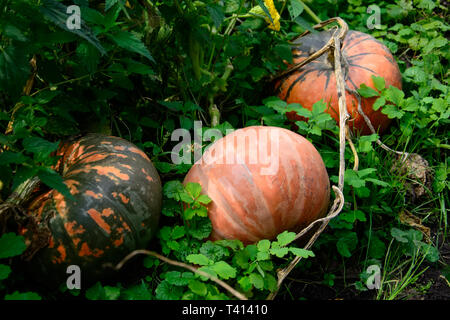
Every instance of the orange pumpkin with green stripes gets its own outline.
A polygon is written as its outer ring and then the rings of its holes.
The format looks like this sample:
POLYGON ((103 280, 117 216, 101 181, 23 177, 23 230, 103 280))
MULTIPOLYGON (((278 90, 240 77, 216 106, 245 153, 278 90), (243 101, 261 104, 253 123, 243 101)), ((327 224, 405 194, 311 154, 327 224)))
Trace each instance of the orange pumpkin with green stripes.
MULTIPOLYGON (((371 76, 384 77, 386 88, 392 85, 400 89, 402 88, 401 74, 394 58, 386 46, 371 36, 362 32, 349 30, 342 44, 342 65, 346 76, 345 81, 348 88, 355 90, 363 84, 375 89, 371 76)), ((339 117, 338 94, 337 94, 333 52, 329 51, 295 71, 287 75, 275 84, 276 94, 282 99, 289 103, 298 103, 311 111, 315 102, 322 100, 329 105, 327 111, 339 124, 339 117)), ((324 46, 332 35, 331 31, 324 31, 306 35, 293 41, 293 64, 299 63, 324 46)), ((372 107, 377 97, 362 98, 361 106, 364 112, 370 119, 375 129, 382 133, 390 125, 390 119, 379 110, 374 111, 372 107)), ((350 115, 349 124, 350 128, 363 134, 371 133, 362 116, 358 112, 358 100, 347 91, 346 96, 347 108, 350 115)), ((293 111, 287 114, 288 118, 295 121, 305 120, 293 111)))
MULTIPOLYGON (((61 157, 54 169, 60 172, 73 197, 64 196, 56 190, 48 190, 40 189, 28 208, 28 212, 36 222, 39 230, 48 226, 50 234, 44 247, 36 252, 29 263, 29 268, 36 276, 45 278, 48 283, 59 283, 67 277, 66 268, 70 265, 77 265, 81 268, 83 280, 99 279, 109 272, 102 267, 106 263, 116 264, 133 250, 146 247, 157 229, 162 200, 162 191, 160 178, 154 166, 146 154, 131 143, 121 138, 96 134, 89 134, 74 142, 62 144, 56 153, 61 157)), ((29 243, 36 240, 36 224, 34 228, 24 228, 22 232, 29 243)))

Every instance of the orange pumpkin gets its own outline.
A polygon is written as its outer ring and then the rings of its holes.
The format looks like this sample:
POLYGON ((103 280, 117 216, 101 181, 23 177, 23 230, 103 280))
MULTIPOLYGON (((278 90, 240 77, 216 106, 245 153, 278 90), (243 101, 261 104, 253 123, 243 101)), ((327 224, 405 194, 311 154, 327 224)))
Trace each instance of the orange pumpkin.
POLYGON ((214 240, 221 239, 238 239, 245 243, 253 243, 262 239, 272 239, 285 230, 298 231, 325 214, 328 207, 330 192, 329 178, 321 156, 311 143, 300 135, 286 129, 275 127, 253 126, 237 130, 212 144, 198 161, 192 166, 183 183, 196 182, 202 186, 202 193, 207 194, 212 200, 208 207, 208 212, 213 228, 210 238, 214 240))
MULTIPOLYGON (((390 85, 402 89, 401 75, 397 63, 387 47, 370 35, 356 31, 348 31, 342 45, 342 58, 348 63, 346 71, 346 84, 350 89, 355 90, 363 84, 375 89, 371 75, 384 77, 387 89, 390 85)), ((326 53, 283 78, 275 84, 276 94, 288 103, 298 103, 311 111, 313 104, 322 99, 328 104, 328 112, 339 124, 339 110, 333 59, 333 52, 326 53)), ((294 41, 293 50, 293 63, 299 63, 324 46, 331 36, 331 30, 317 33, 309 34, 294 41)), ((377 97, 363 98, 361 105, 364 112, 370 119, 375 129, 381 133, 389 126, 390 120, 387 116, 381 113, 381 109, 374 111, 372 107, 377 97)), ((350 115, 349 127, 363 134, 371 133, 363 118, 358 112, 358 100, 347 91, 346 96, 347 107, 350 115)), ((288 118, 295 121, 305 120, 293 111, 287 114, 288 118)), ((347 64, 343 63, 343 68, 347 64)))

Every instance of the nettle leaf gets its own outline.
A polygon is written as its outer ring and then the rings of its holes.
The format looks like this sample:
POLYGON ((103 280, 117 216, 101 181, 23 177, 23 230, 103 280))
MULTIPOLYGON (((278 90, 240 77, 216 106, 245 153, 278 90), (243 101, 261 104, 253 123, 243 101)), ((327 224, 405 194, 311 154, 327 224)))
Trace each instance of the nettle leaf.
POLYGON ((128 51, 137 53, 145 57, 151 61, 155 63, 156 62, 145 45, 135 34, 125 31, 120 31, 112 35, 107 34, 109 38, 119 46, 128 51))
POLYGON ((11 272, 11 268, 8 265, 0 264, 0 281, 8 278, 11 272))
POLYGON ((84 21, 85 14, 81 14, 81 18, 80 29, 68 29, 66 23, 70 16, 67 12, 67 7, 61 3, 54 0, 44 0, 42 5, 39 9, 43 16, 48 20, 52 22, 60 28, 64 30, 75 34, 85 39, 93 45, 99 50, 102 55, 106 54, 105 50, 102 46, 99 41, 84 21))
POLYGON ((25 243, 24 238, 25 237, 17 235, 14 233, 4 233, 0 238, 0 259, 13 257, 21 254, 25 251, 26 247, 25 243))
POLYGON ((190 262, 191 263, 203 266, 210 265, 213 261, 212 262, 209 258, 202 254, 191 254, 186 257, 186 260, 190 262))
POLYGON ((59 141, 53 142, 48 141, 39 137, 26 137, 28 138, 24 138, 22 144, 25 150, 36 154, 40 154, 44 157, 48 157, 51 153, 57 149, 59 145, 59 141))
POLYGON ((359 89, 357 89, 357 92, 363 97, 368 98, 372 97, 376 97, 380 95, 377 91, 372 88, 367 86, 368 85, 362 84, 361 85, 359 89))
POLYGON ((53 170, 49 168, 39 168, 39 170, 37 173, 38 176, 41 181, 48 186, 53 189, 55 189, 59 192, 64 196, 70 199, 73 199, 73 197, 67 185, 66 185, 62 176, 53 170))
POLYGON ((7 165, 12 163, 15 164, 21 164, 30 159, 21 153, 14 152, 10 151, 2 151, 4 152, 0 153, 0 163, 3 165, 7 165))
POLYGON ((34 292, 27 292, 21 293, 17 291, 13 292, 15 293, 5 295, 5 300, 42 300, 41 296, 38 294, 34 292))
POLYGON ((289 251, 295 255, 299 257, 306 258, 311 257, 315 257, 315 255, 312 251, 300 248, 291 247, 290 249, 289 247, 289 251))

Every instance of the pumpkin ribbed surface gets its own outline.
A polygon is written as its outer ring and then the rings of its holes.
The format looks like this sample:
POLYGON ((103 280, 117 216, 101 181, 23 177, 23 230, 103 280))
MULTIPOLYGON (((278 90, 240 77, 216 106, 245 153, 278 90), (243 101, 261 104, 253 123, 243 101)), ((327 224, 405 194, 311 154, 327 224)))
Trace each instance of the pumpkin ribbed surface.
POLYGON ((330 190, 328 175, 320 155, 311 143, 301 136, 286 129, 275 127, 255 126, 237 130, 214 143, 191 169, 183 182, 196 182, 201 184, 203 193, 208 195, 212 200, 207 211, 213 227, 211 239, 238 239, 246 243, 252 243, 262 239, 272 239, 285 230, 298 231, 316 219, 324 215, 328 206, 330 190))
MULTIPOLYGON (((350 89, 355 90, 363 84, 375 89, 371 76, 384 77, 387 89, 390 85, 402 89, 401 75, 397 63, 387 47, 370 35, 361 32, 349 30, 342 44, 342 63, 346 76, 346 84, 350 89)), ((276 92, 279 97, 289 103, 298 103, 311 111, 313 104, 322 99, 329 106, 327 111, 339 124, 339 114, 338 99, 334 69, 333 54, 326 53, 283 78, 276 83, 276 92)), ((293 42, 293 63, 299 63, 324 46, 332 35, 332 31, 317 32, 297 39, 293 42)), ((390 119, 379 110, 374 111, 372 107, 377 97, 371 98, 362 98, 362 109, 369 118, 375 128, 382 132, 389 126, 390 119)), ((346 92, 347 109, 350 115, 349 126, 362 134, 370 134, 370 131, 361 115, 357 111, 357 99, 350 93, 346 92)), ((287 117, 292 120, 304 120, 294 112, 290 112, 287 117)))
MULTIPOLYGON (((90 134, 74 142, 62 144, 56 153, 61 157, 55 169, 61 173, 65 183, 70 190, 71 198, 64 196, 56 190, 47 191, 34 199, 29 206, 28 211, 42 228, 48 226, 51 234, 47 245, 36 253, 30 261, 30 269, 35 273, 58 281, 67 276, 66 271, 67 266, 73 264, 80 266, 84 279, 95 278, 100 279, 104 273, 103 263, 116 263, 132 250, 139 248, 145 248, 156 231, 160 213, 162 198, 160 177, 147 155, 131 143, 120 138, 95 134, 90 134)), ((33 238, 35 230, 23 229, 22 232, 29 240, 33 238)))

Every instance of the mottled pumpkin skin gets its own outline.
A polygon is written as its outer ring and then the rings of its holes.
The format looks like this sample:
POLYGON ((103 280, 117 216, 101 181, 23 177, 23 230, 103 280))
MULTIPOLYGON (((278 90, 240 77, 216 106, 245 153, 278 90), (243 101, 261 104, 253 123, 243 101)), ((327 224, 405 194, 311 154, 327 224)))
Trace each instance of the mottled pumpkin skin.
MULTIPOLYGON (((62 145, 57 152, 61 157, 55 169, 61 173, 65 183, 69 188, 73 198, 65 197, 56 190, 51 190, 35 198, 30 205, 28 213, 36 218, 42 225, 47 220, 51 235, 48 245, 36 253, 29 263, 29 267, 35 275, 51 284, 63 281, 69 276, 66 272, 67 265, 80 265, 83 281, 102 279, 109 272, 102 267, 106 263, 116 264, 134 249, 145 248, 157 229, 162 199, 161 181, 155 168, 145 153, 129 142, 120 138, 95 134, 90 134, 74 142, 62 145)), ((21 230, 27 239, 31 239, 30 230, 21 230)))
MULTIPOLYGON (((345 38, 342 47, 342 56, 348 63, 346 83, 350 89, 355 90, 363 84, 375 89, 371 75, 384 77, 387 89, 390 85, 402 89, 401 75, 397 63, 387 47, 371 36, 361 32, 349 30, 345 38)), ((338 99, 334 69, 334 63, 329 54, 326 53, 290 74, 276 83, 276 92, 279 97, 289 103, 298 103, 311 111, 313 104, 322 99, 329 106, 327 111, 339 124, 339 112, 338 99)), ((309 34, 294 41, 293 50, 294 63, 299 63, 326 44, 331 35, 331 31, 324 31, 319 33, 309 34)), ((375 129, 381 133, 387 129, 391 120, 385 115, 381 113, 381 109, 374 111, 372 107, 377 97, 372 98, 362 98, 362 109, 371 121, 375 129)), ((363 118, 357 111, 357 99, 347 91, 346 93, 347 108, 350 115, 349 125, 354 131, 358 131, 363 135, 371 133, 363 118)), ((287 117, 292 120, 305 120, 294 112, 289 112, 287 117)))
POLYGON ((253 126, 238 130, 217 141, 209 147, 200 160, 194 164, 185 178, 184 183, 196 182, 201 184, 203 193, 208 195, 213 200, 208 206, 208 212, 213 228, 210 238, 214 240, 221 239, 238 239, 247 244, 263 239, 272 239, 285 230, 298 231, 325 214, 328 207, 330 193, 329 178, 320 154, 308 140, 289 130, 276 127, 253 126), (243 147, 238 141, 252 135, 258 137, 243 147), (264 153, 271 156, 270 161, 265 161, 261 156, 264 153), (241 163, 231 163, 226 159, 241 159, 241 163), (256 162, 251 156, 259 155, 256 162), (271 142, 278 141, 278 146, 271 142), (269 170, 271 166, 277 170, 269 170), (208 158, 213 160, 204 161, 208 158))

